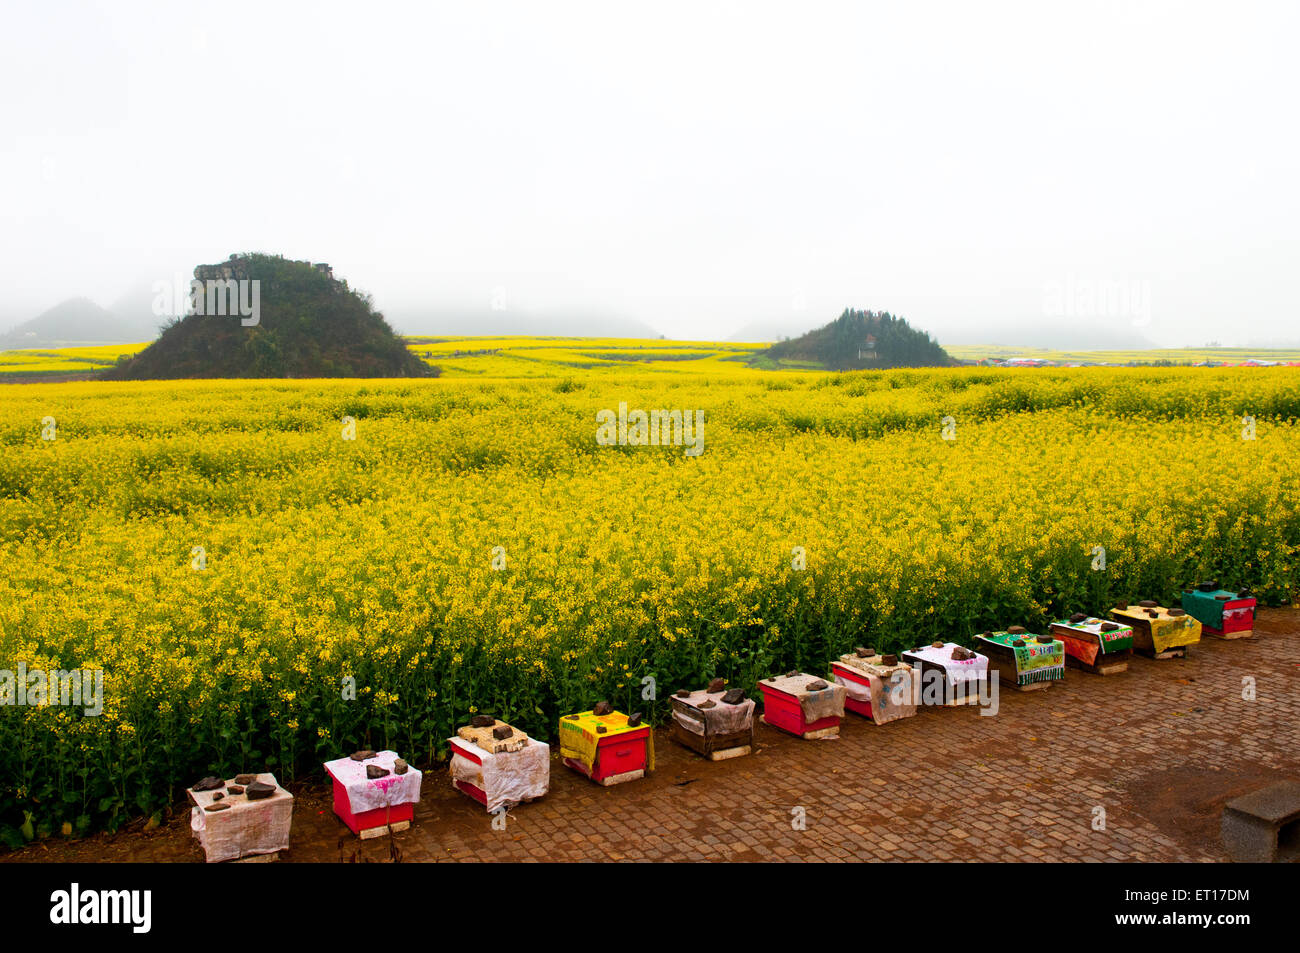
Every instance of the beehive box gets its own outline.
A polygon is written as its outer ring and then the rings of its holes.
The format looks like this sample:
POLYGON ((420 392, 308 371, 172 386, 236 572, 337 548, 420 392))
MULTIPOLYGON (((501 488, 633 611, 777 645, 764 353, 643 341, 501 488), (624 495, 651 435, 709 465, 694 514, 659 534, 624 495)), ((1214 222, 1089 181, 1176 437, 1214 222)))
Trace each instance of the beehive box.
POLYGON ((948 707, 979 703, 981 693, 987 690, 989 658, 977 652, 970 652, 955 642, 937 642, 904 652, 901 658, 915 669, 914 677, 920 681, 920 694, 924 704, 948 707))
POLYGON ((1049 630, 1064 643, 1067 666, 1098 675, 1110 675, 1127 671, 1133 648, 1133 631, 1131 626, 1108 620, 1078 614, 1070 619, 1052 623, 1049 630))
POLYGON ((294 798, 289 792, 280 786, 272 773, 237 775, 235 779, 221 780, 221 786, 203 790, 187 789, 187 797, 192 806, 191 819, 192 834, 203 849, 208 863, 275 857, 279 851, 288 849, 294 798), (248 786, 254 783, 271 787, 272 791, 264 796, 248 797, 248 786))
POLYGON ((1001 682, 1020 691, 1044 690, 1065 677, 1065 647, 1062 641, 1049 635, 1036 636, 1028 633, 1023 627, 1013 626, 1004 631, 986 632, 976 637, 978 646, 988 655, 991 669, 996 667, 1001 682))
POLYGON ((1134 651, 1154 659, 1166 659, 1186 656, 1187 647, 1200 641, 1201 623, 1181 608, 1170 609, 1158 606, 1153 600, 1147 600, 1135 605, 1119 602, 1109 613, 1113 620, 1131 626, 1133 630, 1134 651))
POLYGON ((528 735, 515 729, 503 721, 485 716, 476 716, 471 724, 457 729, 457 737, 488 753, 496 754, 513 752, 528 746, 530 739, 528 735))
POLYGON ((653 737, 650 728, 642 722, 638 714, 628 715, 598 706, 598 709, 565 716, 559 722, 561 753, 565 765, 605 786, 637 780, 654 770, 653 737))
POLYGON ((453 787, 482 804, 490 814, 544 797, 549 789, 550 763, 550 747, 501 721, 495 719, 491 725, 466 726, 458 729, 457 736, 449 739, 452 756, 449 765, 449 773, 453 787))
POLYGON ((806 673, 790 672, 783 676, 761 680, 759 687, 763 695, 764 712, 760 719, 766 724, 809 740, 838 737, 840 724, 844 713, 846 692, 843 686, 806 673))
POLYGON ((1203 586, 1190 590, 1184 590, 1182 597, 1182 608, 1202 624, 1202 634, 1222 639, 1239 639, 1253 636, 1254 619, 1257 606, 1256 598, 1246 590, 1236 592, 1219 588, 1215 585, 1203 586))
POLYGON ((842 656, 831 665, 832 675, 846 690, 845 709, 870 719, 878 725, 916 715, 917 710, 916 684, 912 667, 891 654, 882 656, 869 649, 860 649, 842 656))
POLYGON ((670 727, 670 736, 675 741, 715 761, 747 755, 752 752, 753 736, 753 720, 756 703, 739 689, 727 690, 721 688, 711 691, 707 689, 698 691, 680 690, 671 697, 672 721, 670 727))
POLYGON ((353 755, 325 763, 324 768, 333 781, 333 809, 353 833, 365 839, 406 830, 413 819, 414 804, 419 802, 422 773, 409 765, 399 774, 398 755, 393 750, 377 752, 358 752, 353 755), (368 778, 367 769, 370 765, 387 773, 377 778, 368 778))

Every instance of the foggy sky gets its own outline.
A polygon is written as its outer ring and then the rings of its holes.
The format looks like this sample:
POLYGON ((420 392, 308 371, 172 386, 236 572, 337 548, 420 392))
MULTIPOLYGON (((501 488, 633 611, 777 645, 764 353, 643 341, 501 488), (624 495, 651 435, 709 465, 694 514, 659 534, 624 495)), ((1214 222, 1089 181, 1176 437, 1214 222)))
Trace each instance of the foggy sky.
POLYGON ((977 340, 990 321, 1047 327, 1109 321, 1167 345, 1300 339, 1295 300, 1300 212, 1294 96, 1300 87, 1297 4, 799 3, 495 3, 485 4, 8 4, 0 48, 2 223, 0 227, 0 331, 76 294, 107 305, 128 289, 248 250, 329 262, 403 328, 403 314, 442 309, 486 310, 496 294, 522 314, 588 313, 643 322, 673 338, 723 338, 751 323, 821 325, 846 306, 890 310, 943 338, 977 340), (1136 302, 1087 305, 1087 289, 1133 288, 1136 302), (1059 308, 1063 287, 1086 293, 1059 308))

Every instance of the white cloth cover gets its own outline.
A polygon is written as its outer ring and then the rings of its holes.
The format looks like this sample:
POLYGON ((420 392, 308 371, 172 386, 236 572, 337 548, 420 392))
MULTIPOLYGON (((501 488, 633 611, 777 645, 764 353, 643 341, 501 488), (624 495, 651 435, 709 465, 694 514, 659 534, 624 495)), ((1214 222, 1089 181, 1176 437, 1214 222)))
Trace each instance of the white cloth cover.
POLYGON ((486 794, 486 810, 491 813, 545 796, 549 789, 550 751, 549 745, 530 738, 527 746, 516 751, 492 754, 464 739, 454 738, 449 740, 452 744, 452 756, 449 767, 451 778, 474 785, 486 794), (458 747, 463 747, 481 759, 481 764, 477 764, 457 752, 458 747))
MULTIPOLYGON (((258 780, 276 787, 276 791, 267 798, 251 801, 242 795, 231 795, 228 790, 216 791, 188 792, 197 805, 191 810, 191 830, 205 852, 207 863, 218 863, 253 855, 274 853, 288 848, 294 798, 288 791, 280 787, 273 773, 257 774, 258 780), (208 812, 203 809, 213 803, 215 793, 224 793, 224 802, 231 804, 228 810, 208 812)), ((227 786, 234 784, 234 780, 227 780, 227 786)))
POLYGON ((929 645, 902 653, 904 660, 923 660, 942 667, 950 688, 955 689, 962 684, 967 692, 974 691, 978 683, 987 677, 988 657, 976 653, 973 659, 955 660, 950 656, 958 644, 949 642, 940 648, 929 645))
POLYGON ((843 686, 848 698, 857 702, 870 704, 872 700, 870 686, 849 680, 837 673, 833 673, 833 678, 836 683, 843 686))
POLYGON ((680 710, 673 705, 672 716, 679 725, 694 734, 702 736, 706 734, 716 735, 737 733, 752 729, 753 715, 756 705, 753 699, 745 698, 739 704, 731 705, 722 701, 725 691, 710 693, 700 690, 683 697, 674 695, 673 699, 698 709, 701 704, 710 700, 715 703, 713 707, 701 710, 702 720, 694 713, 680 710))
POLYGON ((422 773, 413 767, 409 767, 405 774, 398 775, 393 772, 394 764, 398 757, 395 751, 386 750, 377 753, 376 757, 362 761, 355 761, 347 757, 325 763, 324 767, 328 773, 346 788, 351 811, 355 814, 367 811, 393 807, 402 804, 419 802, 422 779, 422 773), (390 774, 376 779, 367 779, 366 766, 372 764, 387 769, 390 774))

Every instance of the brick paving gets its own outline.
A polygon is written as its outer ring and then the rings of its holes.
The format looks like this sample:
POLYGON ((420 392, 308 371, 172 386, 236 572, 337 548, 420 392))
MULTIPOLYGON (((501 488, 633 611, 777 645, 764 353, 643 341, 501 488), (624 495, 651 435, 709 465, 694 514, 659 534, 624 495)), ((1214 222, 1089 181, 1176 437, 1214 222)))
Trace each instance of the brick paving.
MULTIPOLYGON (((1101 678, 1069 669, 1066 680, 1043 692, 1000 691, 1000 713, 988 718, 973 707, 922 709, 917 717, 879 726, 848 713, 837 741, 805 741, 757 724, 755 755, 716 764, 706 761, 656 733, 657 770, 650 778, 610 788, 600 788, 554 761, 550 795, 511 812, 505 831, 494 830, 483 807, 451 789, 445 769, 428 771, 413 828, 389 838, 360 842, 333 815, 325 788, 304 786, 297 794, 289 862, 680 860, 959 861, 1224 861, 1217 827, 1223 801, 1277 779, 1300 778, 1300 610, 1261 610, 1254 639, 1224 642, 1207 638, 1184 660, 1154 661, 1135 656, 1127 673, 1101 678), (1256 679, 1256 700, 1242 699, 1244 676, 1256 679), (1105 809, 1105 831, 1092 829, 1096 807, 1105 809), (803 808, 807 829, 795 829, 795 808, 803 808)), ((129 830, 76 842, 45 842, 6 856, 7 861, 103 860, 202 861, 183 812, 155 831, 129 830)))

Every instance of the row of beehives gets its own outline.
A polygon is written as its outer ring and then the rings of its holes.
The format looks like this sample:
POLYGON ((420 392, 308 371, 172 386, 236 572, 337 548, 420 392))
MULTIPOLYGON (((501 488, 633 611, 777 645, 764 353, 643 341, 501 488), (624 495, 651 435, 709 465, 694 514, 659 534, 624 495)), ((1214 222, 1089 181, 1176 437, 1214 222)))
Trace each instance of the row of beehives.
MULTIPOLYGON (((1226 640, 1252 635, 1256 600, 1247 592, 1222 590, 1215 582, 1184 591, 1181 608, 1164 608, 1151 601, 1116 604, 1105 620, 1080 613, 1050 626, 1050 633, 1036 636, 1017 626, 976 636, 974 651, 952 642, 936 642, 893 656, 862 647, 830 663, 830 679, 796 671, 760 681, 764 723, 805 738, 835 737, 846 710, 883 724, 916 714, 919 705, 977 704, 989 694, 991 677, 1022 692, 1045 688, 1064 677, 1066 665, 1101 676, 1123 672, 1134 650, 1157 659, 1181 656, 1206 633, 1226 640)), ((207 777, 189 790, 193 829, 210 862, 273 854, 288 847, 293 798, 270 774, 239 775, 231 781, 207 777)), ((550 746, 494 718, 480 715, 451 738, 451 784, 496 814, 546 795, 550 779, 550 746)), ((364 838, 407 829, 420 796, 422 774, 391 751, 364 750, 324 764, 333 784, 333 810, 353 832, 364 838)), ((604 786, 637 780, 654 769, 653 732, 639 713, 623 714, 601 701, 592 710, 564 716, 559 723, 560 754, 565 765, 604 786)), ((671 698, 670 738, 715 761, 747 755, 752 750, 756 701, 718 678, 701 690, 680 689, 671 698)))

